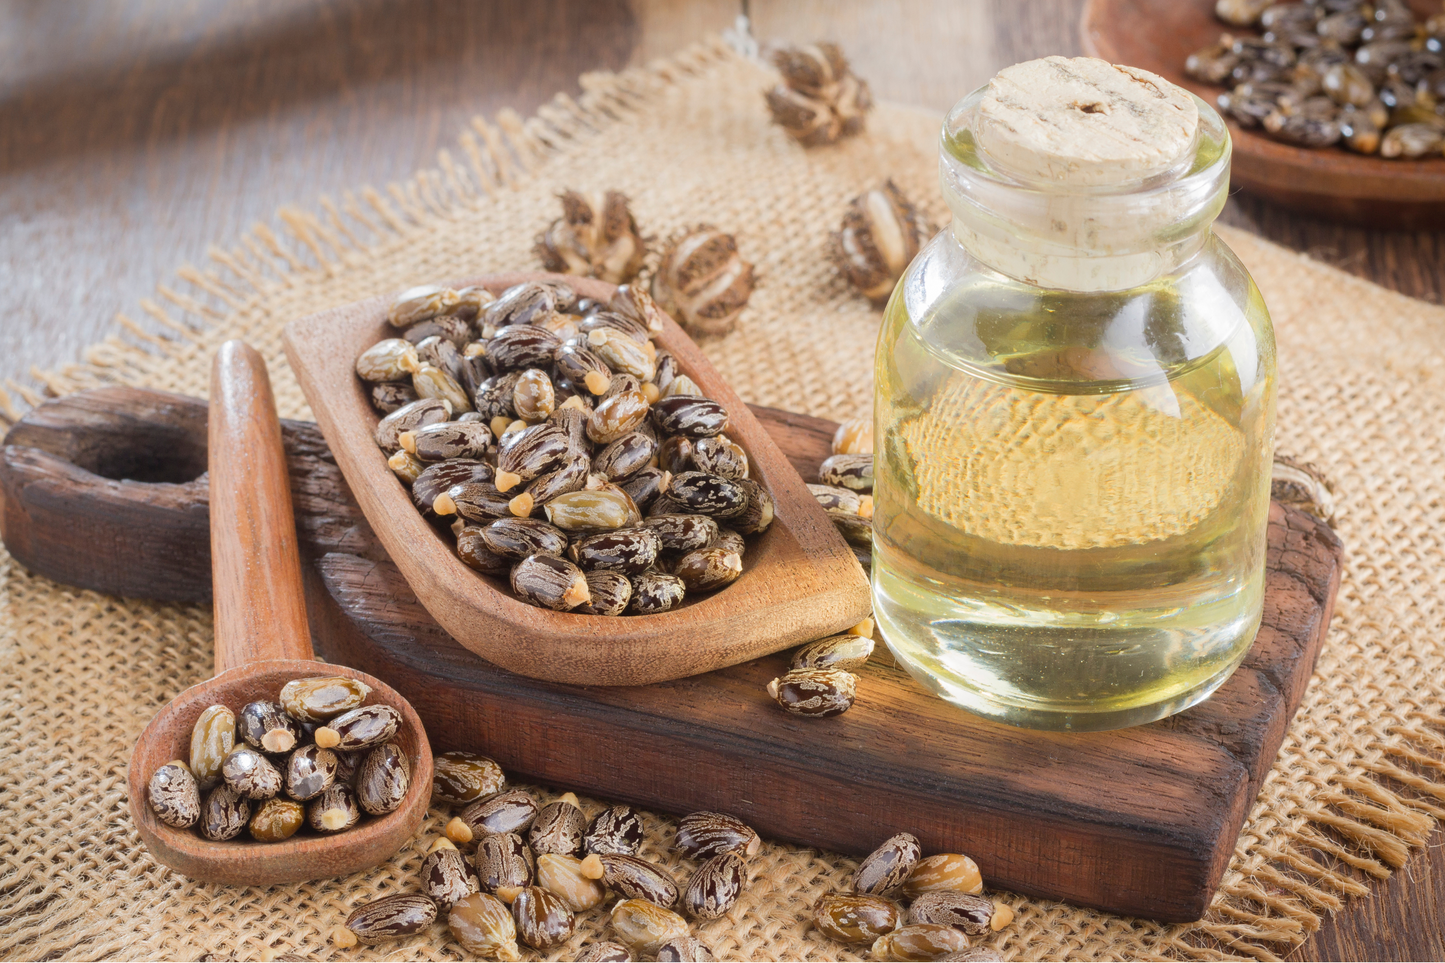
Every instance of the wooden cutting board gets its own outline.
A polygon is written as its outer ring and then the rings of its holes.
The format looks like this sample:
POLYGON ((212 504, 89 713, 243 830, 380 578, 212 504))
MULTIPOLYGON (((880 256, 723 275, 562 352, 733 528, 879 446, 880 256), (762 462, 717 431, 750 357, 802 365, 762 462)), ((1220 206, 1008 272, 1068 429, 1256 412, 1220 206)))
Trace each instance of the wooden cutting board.
MULTIPOLYGON (((769 838, 861 855, 894 831, 913 831, 926 851, 971 853, 992 886, 1168 921, 1194 920, 1205 911, 1312 671, 1329 622, 1340 574, 1341 545, 1328 527, 1295 510, 1271 506, 1265 622, 1243 666, 1205 703, 1160 723, 1116 732, 1073 735, 1013 729, 979 720, 930 697, 883 656, 860 672, 858 705, 834 720, 806 720, 787 715, 769 701, 763 688, 786 664, 784 653, 673 683, 633 688, 589 688, 547 683, 503 672, 462 648, 432 621, 371 533, 314 424, 284 423, 300 540, 309 561, 309 611, 318 654, 385 679, 415 706, 437 751, 464 747, 488 753, 512 774, 558 787, 675 813, 710 807, 736 812, 769 838)), ((77 394, 43 405, 11 430, 0 458, 0 531, 12 556, 35 574, 117 595, 204 601, 210 589, 203 401, 137 389, 111 388, 77 394)), ((807 479, 827 452, 833 423, 759 407, 755 412, 807 479)))

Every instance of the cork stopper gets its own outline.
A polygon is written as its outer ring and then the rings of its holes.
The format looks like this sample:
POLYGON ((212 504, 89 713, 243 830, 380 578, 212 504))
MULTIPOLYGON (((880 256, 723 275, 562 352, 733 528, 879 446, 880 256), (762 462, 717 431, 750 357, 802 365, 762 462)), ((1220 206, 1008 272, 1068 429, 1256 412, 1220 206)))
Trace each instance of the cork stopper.
POLYGON ((996 169, 1022 181, 1049 181, 1072 187, 1113 187, 1136 183, 1169 170, 1192 153, 1200 120, 1195 101, 1186 91, 1150 72, 1097 59, 1053 56, 1008 67, 995 75, 978 107, 976 134, 978 145, 996 169))

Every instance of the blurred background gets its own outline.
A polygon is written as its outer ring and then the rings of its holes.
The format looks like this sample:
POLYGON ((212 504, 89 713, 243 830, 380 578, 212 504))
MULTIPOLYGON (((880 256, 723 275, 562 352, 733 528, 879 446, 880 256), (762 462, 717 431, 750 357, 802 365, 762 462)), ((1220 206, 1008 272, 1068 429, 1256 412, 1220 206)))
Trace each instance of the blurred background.
MULTIPOLYGON (((255 221, 270 221, 281 203, 311 205, 320 194, 402 178, 450 145, 471 116, 510 106, 525 116, 559 90, 578 93, 578 73, 640 65, 746 17, 762 42, 839 42, 879 97, 943 110, 1008 63, 1050 54, 1078 55, 1081 0, 494 0, 5 0, 0 9, 0 380, 77 358, 81 348, 103 337, 118 310, 148 325, 142 301, 183 262, 201 263, 209 243, 228 243, 255 221)), ((1253 198, 1235 198, 1224 219, 1415 296, 1439 301, 1445 256, 1440 235, 1363 232, 1287 214, 1253 198)))

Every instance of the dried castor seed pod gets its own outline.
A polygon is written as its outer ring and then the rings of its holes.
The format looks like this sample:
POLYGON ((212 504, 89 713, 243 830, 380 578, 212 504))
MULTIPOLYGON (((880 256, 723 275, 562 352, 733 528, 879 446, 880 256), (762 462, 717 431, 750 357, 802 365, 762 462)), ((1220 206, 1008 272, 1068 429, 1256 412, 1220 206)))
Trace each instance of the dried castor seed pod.
POLYGON ((866 454, 848 455, 832 455, 820 465, 819 478, 821 483, 860 492, 871 493, 874 485, 874 456, 866 454))
POLYGON ((689 935, 686 921, 676 913, 648 901, 634 898, 622 900, 615 904, 610 915, 612 927, 620 939, 636 953, 646 956, 654 955, 659 947, 670 940, 689 935))
POLYGON ((495 441, 488 425, 475 421, 464 422, 454 421, 431 425, 412 431, 402 432, 398 437, 401 446, 423 462, 432 463, 455 459, 479 460, 488 455, 495 441))
POLYGON ((336 833, 350 828, 359 822, 361 814, 354 792, 350 787, 337 783, 327 788, 307 804, 307 821, 311 828, 321 833, 336 833))
POLYGON ((783 84, 778 84, 765 93, 766 103, 774 121, 804 146, 809 147, 832 143, 841 135, 842 123, 829 104, 822 100, 794 90, 783 84))
POLYGON ((728 518, 729 526, 744 535, 759 534, 769 529, 775 516, 775 506, 770 492, 755 481, 745 478, 735 479, 735 483, 742 488, 747 497, 747 504, 743 511, 728 518))
POLYGON ((512 903, 511 908, 519 939, 535 949, 546 950, 563 942, 571 935, 575 926, 575 916, 560 899, 538 886, 528 886, 518 893, 512 903))
POLYGON ((844 216, 840 231, 831 235, 831 256, 841 272, 858 291, 875 303, 886 300, 903 272, 934 233, 934 229, 927 219, 902 193, 891 178, 879 188, 868 191, 852 199, 844 216))
POLYGON ((373 406, 384 414, 389 414, 410 403, 418 400, 415 391, 409 383, 383 383, 371 385, 369 393, 373 406))
POLYGON ((852 878, 853 892, 863 895, 884 896, 902 886, 921 857, 921 845, 916 837, 908 833, 899 833, 887 839, 862 861, 852 878))
POLYGON ((910 923, 936 923, 951 926, 969 935, 983 935, 1000 930, 1012 921, 1014 914, 1011 908, 978 895, 953 891, 942 890, 923 893, 910 905, 908 917, 910 923))
POLYGON ((449 931, 466 952, 480 958, 493 958, 503 961, 518 961, 521 957, 516 942, 516 926, 510 910, 499 899, 484 893, 472 893, 455 901, 449 909, 447 920, 449 931))
POLYGON ((517 563, 511 570, 510 584, 518 599, 533 605, 558 611, 570 610, 589 601, 590 594, 585 577, 577 566, 563 558, 549 555, 533 555, 517 563))
POLYGON ((698 811, 682 817, 677 828, 673 851, 688 859, 704 859, 730 852, 737 852, 747 856, 757 855, 762 841, 753 830, 735 816, 713 811, 698 811))
POLYGON ((972 894, 981 893, 983 886, 980 872, 975 862, 967 855, 943 853, 931 856, 918 861, 903 884, 904 895, 913 900, 926 893, 942 891, 972 894))
POLYGON ((833 437, 831 445, 832 454, 874 454, 874 436, 872 415, 870 414, 848 419, 840 424, 833 437))
POLYGON ((599 879, 609 888, 625 898, 642 899, 668 909, 675 905, 680 895, 678 884, 668 871, 631 853, 591 853, 579 863, 579 871, 589 879, 599 879))
POLYGON ((521 560, 536 554, 560 555, 568 549, 567 535, 548 523, 537 519, 512 517, 499 519, 484 528, 482 537, 484 542, 491 551, 508 559, 521 560))
POLYGON ((656 960, 660 963, 710 963, 716 959, 709 948, 699 940, 691 936, 679 936, 662 943, 656 950, 656 960))
POLYGON ((365 381, 374 383, 395 382, 408 378, 419 366, 419 358, 416 346, 402 338, 389 338, 378 342, 358 355, 355 367, 358 375, 365 381))
POLYGON ((840 714, 852 707, 856 697, 856 677, 850 673, 839 669, 792 669, 781 677, 773 679, 767 687, 768 694, 783 708, 793 714, 816 718, 825 718, 840 714))
POLYGON ((701 439, 721 434, 729 424, 727 410, 720 404, 705 398, 686 396, 676 396, 659 400, 652 408, 652 419, 664 435, 701 439))
POLYGON ((467 751, 455 750, 438 754, 434 758, 434 775, 432 800, 455 804, 466 804, 501 791, 505 782, 505 776, 500 766, 490 758, 467 751))
POLYGON ((389 741, 400 728, 402 718, 399 711, 389 705, 375 704, 352 709, 330 720, 327 725, 316 729, 315 741, 318 746, 348 752, 375 747, 389 741))
POLYGON ((852 634, 841 634, 814 641, 796 650, 790 662, 790 669, 837 669, 851 672, 861 668, 867 663, 875 647, 874 640, 870 637, 852 634))
POLYGON ((1313 465, 1284 455, 1276 454, 1272 465, 1271 484, 1271 499, 1305 512, 1328 524, 1332 523, 1335 513, 1335 498, 1333 487, 1322 471, 1313 465))
POLYGON ((271 798, 280 792, 283 780, 281 774, 266 756, 249 746, 242 745, 233 750, 226 758, 222 766, 222 775, 227 785, 240 795, 251 800, 262 800, 271 798))
POLYGON ((968 948, 968 938, 961 932, 949 926, 938 924, 914 924, 897 929, 878 938, 872 946, 870 953, 873 960, 896 961, 936 960, 942 957, 968 948))
POLYGON ((659 305, 685 327, 692 331, 712 334, 724 334, 733 329, 755 286, 754 266, 740 257, 734 237, 710 225, 701 225, 671 239, 652 282, 652 295, 659 305))
POLYGON ((656 571, 649 571, 631 577, 632 587, 632 596, 628 611, 637 614, 659 614, 670 610, 682 601, 686 591, 684 583, 675 576, 656 571))
POLYGON ((424 930, 435 920, 438 909, 436 903, 427 896, 415 894, 397 894, 369 903, 352 912, 347 918, 344 924, 363 944, 413 935, 424 930))
POLYGON ((279 797, 274 797, 263 802, 252 816, 248 824, 248 829, 251 836, 259 842, 279 842, 288 839, 300 829, 305 820, 304 808, 300 802, 279 797))
POLYGON ((423 892, 443 909, 448 909, 459 900, 471 894, 479 892, 478 881, 464 857, 451 840, 443 836, 432 845, 420 868, 419 875, 423 892))
POLYGON ((576 540, 567 549, 568 557, 586 571, 608 570, 628 575, 641 574, 654 564, 663 545, 656 532, 646 526, 616 530, 583 537, 576 540))
POLYGON ((583 874, 581 870, 581 861, 574 856, 552 853, 543 853, 537 857, 536 879, 538 885, 559 899, 573 912, 583 912, 600 904, 606 897, 606 889, 593 879, 583 874))
POLYGON ((361 705, 370 693, 370 687, 356 679, 342 676, 320 676, 293 680, 285 684, 280 692, 279 701, 286 713, 301 722, 324 722, 361 705))
POLYGON ((523 833, 530 827, 538 812, 538 807, 531 795, 521 790, 510 790, 488 796, 471 804, 458 815, 477 835, 490 834, 523 833))
POLYGON ((446 422, 451 418, 452 410, 450 403, 442 399, 422 397, 417 400, 401 407, 380 420, 374 432, 375 441, 383 451, 390 454, 401 448, 399 437, 403 431, 414 431, 431 424, 446 422))
POLYGON ((221 781, 221 766, 225 758, 233 750, 236 734, 235 715, 227 706, 214 705, 203 710, 193 728, 190 745, 190 770, 195 777, 200 791, 211 788, 221 781))
POLYGON ((693 513, 706 515, 715 519, 729 519, 741 514, 748 508, 748 492, 743 486, 743 480, 735 480, 699 471, 688 471, 674 475, 666 493, 672 499, 686 506, 693 513))
POLYGON ((202 807, 199 823, 202 835, 208 840, 223 841, 233 839, 245 829, 251 814, 251 809, 248 801, 228 785, 221 783, 208 793, 202 807))
POLYGON ((681 557, 673 567, 673 574, 682 580, 688 591, 694 593, 714 591, 728 586, 741 575, 743 568, 742 556, 726 547, 711 547, 696 550, 681 557))
POLYGON ((297 722, 288 715, 280 703, 264 701, 256 701, 244 705, 237 719, 237 731, 246 744, 259 751, 276 754, 288 752, 298 743, 301 732, 297 722))
POLYGON ((895 930, 901 925, 902 915, 892 902, 877 896, 835 893, 822 896, 815 905, 813 913, 813 926, 829 938, 844 943, 872 943, 879 937, 895 930))
POLYGON ((182 760, 174 760, 158 768, 147 784, 147 797, 152 809, 160 821, 175 828, 188 828, 199 820, 201 813, 201 803, 197 780, 187 765, 182 760))
POLYGON ((537 238, 534 250, 548 271, 573 275, 594 277, 614 284, 630 281, 640 270, 647 252, 647 246, 629 209, 627 195, 615 190, 585 193, 569 190, 560 195, 564 215, 555 221, 537 238))
POLYGON ((422 362, 417 371, 412 374, 412 386, 419 398, 442 400, 448 403, 455 414, 473 410, 471 397, 449 373, 435 366, 422 362))
POLYGON ((537 814, 528 832, 528 841, 534 853, 539 856, 547 853, 575 855, 582 853, 584 835, 587 828, 587 820, 577 804, 577 796, 567 792, 559 799, 545 805, 537 814))
POLYGON ((619 804, 610 807, 594 818, 584 838, 584 849, 590 854, 635 855, 644 839, 644 830, 641 818, 633 808, 624 804, 619 804))
POLYGON ((629 497, 619 489, 581 490, 560 495, 547 502, 544 507, 548 522, 573 535, 613 530, 626 526, 631 518, 639 513, 629 497))
POLYGON ((405 797, 410 784, 410 775, 408 761, 398 745, 392 741, 372 749, 366 754, 356 773, 355 790, 359 806, 367 813, 378 816, 390 813, 400 806, 405 797))
POLYGON ((719 434, 714 436, 698 438, 692 446, 692 457, 697 469, 708 473, 735 480, 748 478, 750 469, 748 458, 742 447, 724 435, 719 434))
POLYGON ((585 572, 590 597, 590 601, 571 610, 580 614, 611 616, 619 616, 626 610, 632 595, 632 587, 630 579, 619 571, 595 570, 585 572))
POLYGON ((693 873, 683 894, 682 901, 686 913, 695 919, 704 920, 716 919, 727 913, 736 902, 746 881, 746 867, 742 856, 735 852, 726 852, 710 858, 693 873))
POLYGON ((607 941, 586 944, 578 955, 574 957, 575 963, 632 963, 633 957, 626 947, 618 943, 607 941))
POLYGON ((461 295, 455 290, 435 285, 423 285, 408 289, 399 294, 387 313, 388 322, 395 328, 406 328, 418 322, 449 313, 461 302, 461 295))

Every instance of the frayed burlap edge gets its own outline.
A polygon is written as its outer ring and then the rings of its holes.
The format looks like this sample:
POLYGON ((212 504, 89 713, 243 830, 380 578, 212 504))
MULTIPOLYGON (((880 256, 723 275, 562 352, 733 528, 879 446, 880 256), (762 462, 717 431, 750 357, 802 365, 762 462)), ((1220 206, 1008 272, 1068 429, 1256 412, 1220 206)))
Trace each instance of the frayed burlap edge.
MULTIPOLYGON (((231 248, 210 247, 207 267, 186 266, 139 304, 144 320, 119 314, 113 334, 83 351, 83 362, 31 372, 37 387, 9 381, 0 390, 0 418, 12 422, 44 399, 95 386, 143 383, 146 365, 158 356, 193 360, 210 352, 227 320, 270 292, 378 253, 385 247, 418 235, 526 182, 543 159, 644 113, 674 85, 704 79, 708 71, 739 56, 715 39, 645 68, 581 76, 581 96, 558 95, 528 120, 507 109, 490 121, 476 116, 453 149, 440 151, 436 165, 382 191, 367 188, 320 200, 315 208, 281 207, 276 227, 258 224, 231 248)), ((1407 708, 1381 738, 1361 747, 1347 766, 1312 757, 1308 738, 1293 740, 1267 780, 1208 915, 1198 923, 1172 926, 1118 919, 1080 909, 1068 928, 1118 933, 1121 952, 1187 959, 1255 958, 1268 961, 1303 941, 1347 897, 1368 894, 1367 880, 1386 878, 1420 847, 1445 812, 1445 719, 1433 705, 1407 708), (1149 938, 1128 946, 1131 929, 1149 938)), ((1078 942, 1060 939, 1058 909, 1031 923, 1027 902, 1007 900, 1019 908, 1018 935, 1003 945, 1009 957, 1049 959, 1078 942)), ((1225 230, 1232 244, 1261 243, 1225 230)), ((1342 274, 1342 283, 1369 286, 1342 274)))

